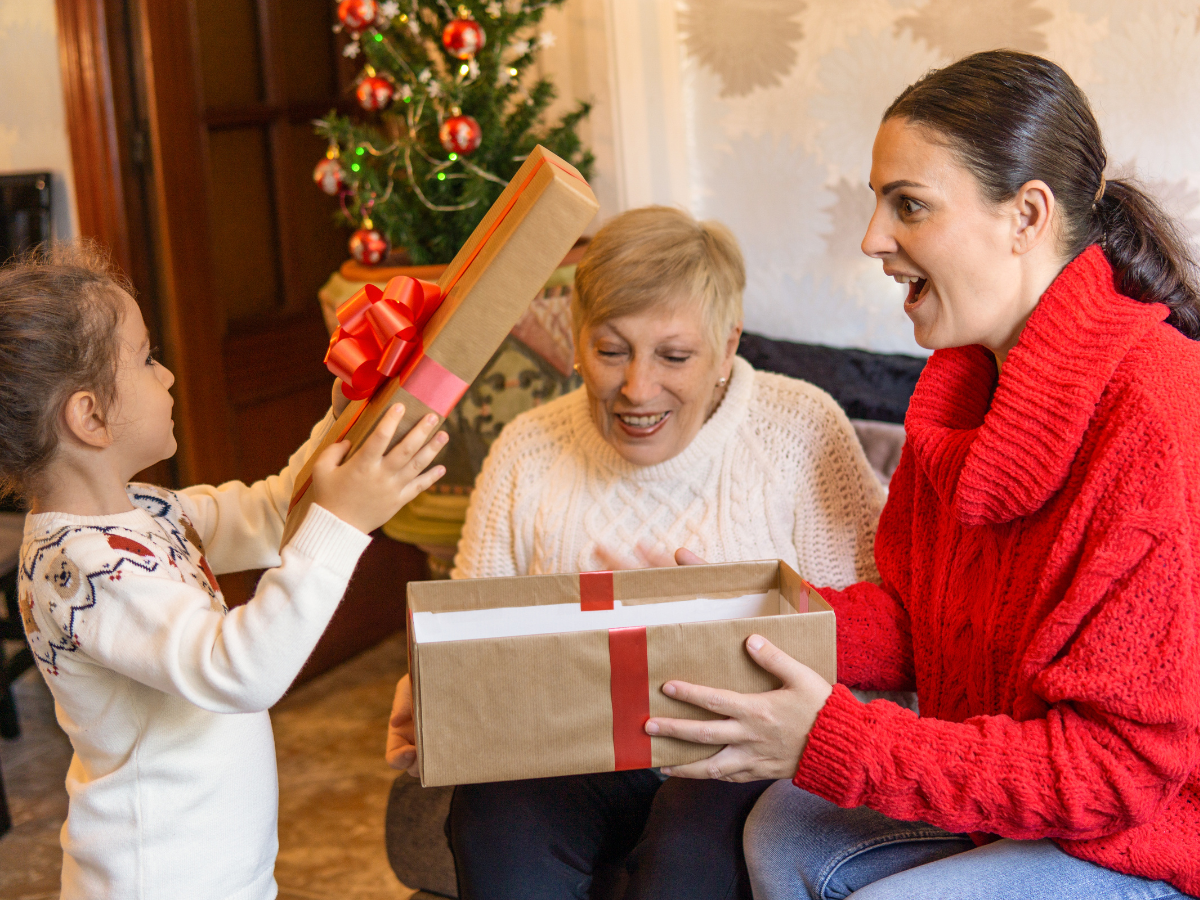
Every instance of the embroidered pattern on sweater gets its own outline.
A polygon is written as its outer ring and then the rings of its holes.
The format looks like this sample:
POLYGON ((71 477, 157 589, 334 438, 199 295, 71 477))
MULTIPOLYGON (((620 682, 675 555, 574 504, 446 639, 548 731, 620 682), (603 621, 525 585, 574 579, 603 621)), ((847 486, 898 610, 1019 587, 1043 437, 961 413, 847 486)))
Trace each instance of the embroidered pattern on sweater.
POLYGON ((49 583, 53 591, 70 610, 64 614, 58 612, 56 600, 47 600, 47 607, 61 625, 63 636, 57 639, 36 628, 26 630, 32 654, 44 667, 46 673, 57 675, 59 653, 75 653, 80 647, 77 629, 81 614, 97 604, 97 584, 103 580, 119 580, 127 566, 152 574, 162 569, 159 561, 144 545, 118 532, 130 530, 116 526, 62 526, 45 538, 35 541, 26 551, 20 573, 30 585, 36 585, 39 578, 49 583), (86 573, 63 551, 68 539, 87 533, 104 535, 110 547, 120 555, 114 560, 86 573))
POLYGON ((48 674, 58 674, 59 655, 80 650, 78 630, 81 615, 97 605, 104 581, 120 581, 125 571, 134 570, 194 584, 204 590, 217 608, 227 613, 216 579, 204 554, 204 546, 195 527, 181 509, 173 492, 147 485, 130 486, 130 501, 153 517, 159 531, 143 534, 123 526, 63 526, 30 542, 23 550, 19 602, 31 651, 48 674), (84 572, 65 550, 68 544, 87 535, 102 535, 114 556, 84 572), (43 605, 59 624, 63 637, 56 638, 39 627, 33 610, 38 583, 44 582, 51 586, 43 605), (70 607, 68 611, 59 610, 60 604, 70 607))
POLYGON ((196 563, 204 576, 196 580, 215 601, 220 590, 218 582, 207 561, 204 544, 194 526, 175 500, 175 496, 172 492, 150 485, 138 485, 130 497, 134 502, 157 520, 170 541, 170 563, 176 566, 179 558, 191 559, 195 555, 199 555, 196 563), (194 548, 195 554, 189 548, 194 548))

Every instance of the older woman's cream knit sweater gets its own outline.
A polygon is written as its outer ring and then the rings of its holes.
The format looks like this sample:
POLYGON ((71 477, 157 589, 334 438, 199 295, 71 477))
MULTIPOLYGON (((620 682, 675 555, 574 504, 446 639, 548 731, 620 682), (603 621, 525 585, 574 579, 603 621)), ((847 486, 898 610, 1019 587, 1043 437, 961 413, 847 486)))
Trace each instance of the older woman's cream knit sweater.
POLYGON ((874 530, 885 497, 846 416, 830 395, 805 381, 755 371, 748 362, 736 357, 729 386, 720 405, 684 452, 662 463, 643 467, 626 462, 603 438, 592 420, 584 388, 519 416, 506 426, 488 454, 471 500, 453 574, 457 578, 557 573, 665 564, 676 548, 685 547, 711 562, 781 557, 815 584, 842 587, 860 580, 878 581, 873 555, 874 530))

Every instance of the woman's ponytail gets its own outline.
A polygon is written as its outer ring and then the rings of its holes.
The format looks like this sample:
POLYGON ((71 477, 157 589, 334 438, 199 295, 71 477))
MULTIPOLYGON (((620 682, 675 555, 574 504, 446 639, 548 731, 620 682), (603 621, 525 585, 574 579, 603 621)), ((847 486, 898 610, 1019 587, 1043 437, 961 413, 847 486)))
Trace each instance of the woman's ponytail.
POLYGON ((1191 339, 1200 339, 1200 283, 1188 238, 1157 203, 1127 180, 1103 181, 1107 159, 1098 126, 1084 94, 1061 67, 1041 57, 1006 49, 974 54, 926 75, 903 91, 884 114, 884 121, 898 116, 942 134, 979 181, 986 196, 995 203, 1007 201, 1027 182, 1040 179, 1053 190, 1062 224, 1062 251, 1070 260, 1094 243, 1101 244, 1114 270, 1116 287, 1121 293, 1141 301, 1163 303, 1172 309, 1167 321, 1191 339))
POLYGON ((1120 293, 1141 301, 1163 303, 1171 309, 1167 321, 1192 340, 1200 339, 1200 293, 1196 265, 1189 251, 1188 241, 1180 228, 1151 197, 1128 180, 1106 181, 1103 195, 1095 206, 1093 224, 1083 245, 1100 242, 1114 270, 1115 286, 1120 293))

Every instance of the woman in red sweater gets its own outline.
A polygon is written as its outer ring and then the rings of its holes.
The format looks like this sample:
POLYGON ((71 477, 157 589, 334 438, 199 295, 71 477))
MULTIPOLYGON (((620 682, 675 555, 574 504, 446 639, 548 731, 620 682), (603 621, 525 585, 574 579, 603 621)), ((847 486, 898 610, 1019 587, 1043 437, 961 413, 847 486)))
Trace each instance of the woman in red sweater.
POLYGON ((747 650, 784 685, 764 695, 739 695, 671 681, 664 691, 727 717, 715 722, 651 719, 647 732, 727 746, 710 759, 669 773, 738 781, 786 776, 763 796, 746 827, 747 858, 757 898, 1161 898, 1200 894, 1200 591, 1200 307, 1188 245, 1150 199, 1128 182, 1104 179, 1105 151, 1087 100, 1061 68, 1039 57, 1000 50, 968 57, 911 85, 886 112, 874 146, 871 183, 878 202, 862 248, 909 290, 905 305, 920 345, 934 350, 910 403, 905 450, 877 531, 876 558, 883 583, 821 591, 837 611, 840 682, 867 689, 917 689, 921 716, 883 700, 864 704, 754 635, 747 650))

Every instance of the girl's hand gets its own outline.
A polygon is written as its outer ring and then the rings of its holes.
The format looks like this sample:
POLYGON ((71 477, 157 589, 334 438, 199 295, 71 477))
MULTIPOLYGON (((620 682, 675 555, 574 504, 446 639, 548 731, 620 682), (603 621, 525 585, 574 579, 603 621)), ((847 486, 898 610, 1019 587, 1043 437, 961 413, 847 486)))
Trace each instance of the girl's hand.
POLYGON ((343 441, 329 447, 316 458, 312 472, 313 501, 366 534, 384 524, 403 506, 429 487, 446 472, 443 465, 424 471, 449 438, 443 431, 428 440, 437 425, 437 417, 432 414, 424 418, 389 452, 385 452, 401 420, 404 410, 403 405, 397 404, 390 408, 374 431, 351 458, 343 463, 351 443, 343 441))
POLYGON ((417 749, 415 745, 415 729, 413 718, 411 684, 410 676, 406 674, 399 681, 396 687, 391 715, 389 721, 385 757, 388 764, 392 768, 406 770, 408 774, 415 777, 419 776, 417 749))
POLYGON ((662 690, 669 696, 727 717, 721 720, 650 718, 644 728, 649 735, 673 737, 697 743, 726 746, 709 759, 662 769, 669 776, 741 782, 794 777, 813 724, 833 689, 817 672, 791 658, 759 635, 750 635, 745 644, 754 662, 783 681, 780 689, 758 694, 744 694, 673 681, 665 683, 662 690))
POLYGON ((332 391, 332 407, 335 418, 341 415, 348 405, 350 401, 341 390, 343 384, 342 379, 339 377, 335 379, 332 391))

